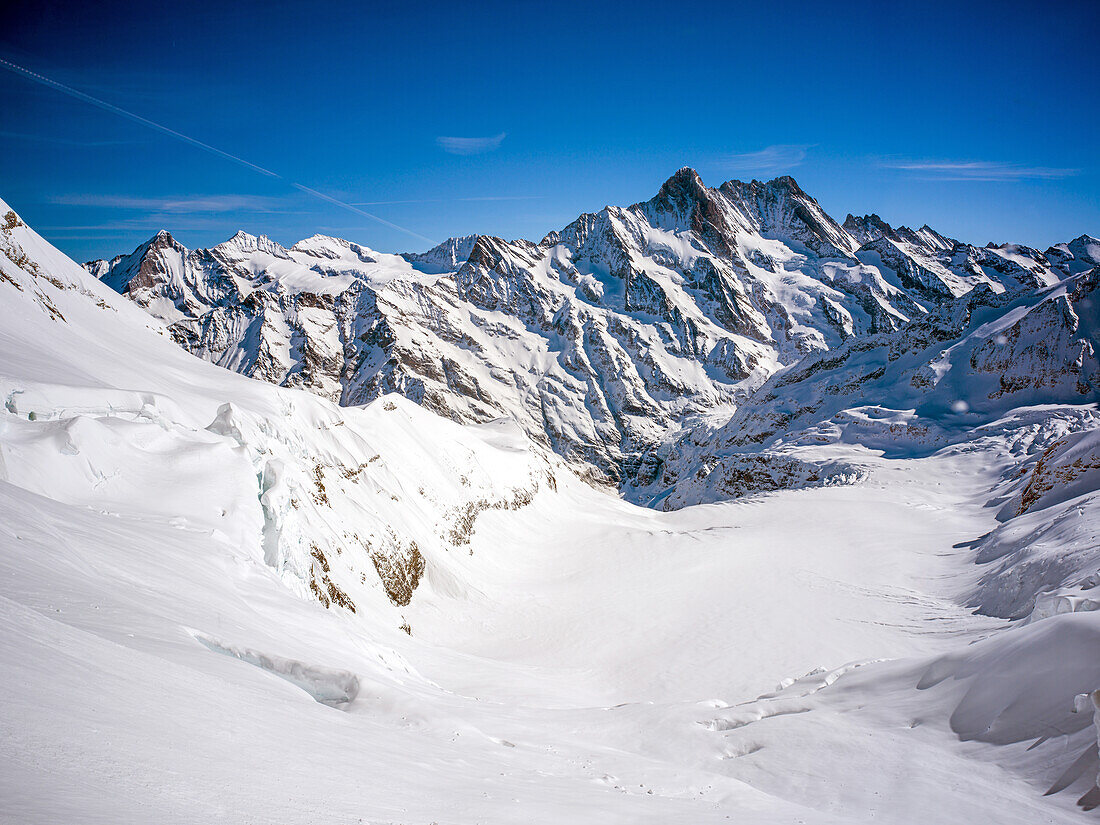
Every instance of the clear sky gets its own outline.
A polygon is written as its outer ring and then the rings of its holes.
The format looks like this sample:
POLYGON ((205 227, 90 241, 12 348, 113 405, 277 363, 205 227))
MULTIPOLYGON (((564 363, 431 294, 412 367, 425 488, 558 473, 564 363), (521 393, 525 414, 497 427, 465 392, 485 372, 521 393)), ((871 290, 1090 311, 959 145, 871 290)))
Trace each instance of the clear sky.
POLYGON ((923 224, 972 243, 1010 240, 1040 247, 1100 230, 1100 2, 984 3, 652 3, 396 2, 140 3, 7 0, 0 30, 0 58, 276 174, 264 173, 0 66, 0 195, 61 249, 80 261, 129 251, 162 227, 190 247, 212 245, 243 229, 288 243, 321 231, 386 251, 414 251, 452 235, 479 233, 538 239, 584 212, 646 200, 677 167, 693 165, 707 183, 790 174, 836 218, 874 211, 893 224, 923 224), (301 186, 353 206, 356 211, 320 198, 301 186))

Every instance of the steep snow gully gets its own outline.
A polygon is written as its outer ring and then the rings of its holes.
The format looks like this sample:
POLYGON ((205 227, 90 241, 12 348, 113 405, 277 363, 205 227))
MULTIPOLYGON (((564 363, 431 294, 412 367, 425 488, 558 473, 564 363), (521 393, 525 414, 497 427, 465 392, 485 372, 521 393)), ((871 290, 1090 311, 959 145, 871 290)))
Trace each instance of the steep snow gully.
POLYGON ((1070 823, 1096 818, 1100 669, 1100 413, 1097 409, 1097 243, 1087 237, 1046 251, 967 247, 930 230, 893 229, 875 216, 835 223, 791 179, 707 189, 679 172, 650 203, 589 215, 537 245, 478 238, 400 260, 326 238, 290 250, 238 236, 227 249, 177 253, 181 269, 157 269, 157 256, 87 270, 63 256, 0 202, 0 801, 0 821, 14 823, 336 822, 405 825, 496 823, 1070 823), (448 346, 476 355, 462 364, 483 392, 467 396, 455 369, 430 384, 427 364, 448 346), (349 373, 347 341, 374 330, 366 357, 349 373), (331 370, 312 353, 330 331, 341 348, 331 370), (233 324, 263 304, 265 320, 249 334, 233 324), (735 257, 745 263, 737 293, 723 288, 735 257), (620 268, 603 268, 613 238, 645 241, 615 248, 620 268), (338 309, 350 290, 379 310, 338 309), (322 295, 309 272, 333 286, 319 308, 300 296, 322 295), (268 342, 240 358, 225 354, 255 340, 268 342), (349 338, 332 320, 368 324, 349 338), (367 258, 406 273, 383 279, 367 258), (334 262, 319 275, 301 256, 334 262), (738 316, 714 314, 723 294, 738 316))

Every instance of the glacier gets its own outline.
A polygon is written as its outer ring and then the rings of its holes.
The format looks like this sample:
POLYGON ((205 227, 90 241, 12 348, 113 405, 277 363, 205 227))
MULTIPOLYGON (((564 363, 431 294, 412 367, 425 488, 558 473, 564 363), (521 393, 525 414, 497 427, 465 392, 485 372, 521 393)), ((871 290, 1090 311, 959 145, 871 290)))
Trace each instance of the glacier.
POLYGON ((0 201, 0 649, 0 820, 23 823, 124 822, 618 823, 1077 822, 1096 804, 1096 727, 1074 698, 1100 688, 1100 612, 1089 609, 1099 580, 1096 242, 1082 239, 1046 251, 966 246, 928 229, 892 229, 880 219, 831 220, 791 179, 708 188, 682 170, 649 203, 592 214, 539 243, 460 238, 424 256, 391 256, 323 237, 288 248, 245 235, 218 249, 185 251, 163 234, 131 256, 86 268, 66 258, 0 201))

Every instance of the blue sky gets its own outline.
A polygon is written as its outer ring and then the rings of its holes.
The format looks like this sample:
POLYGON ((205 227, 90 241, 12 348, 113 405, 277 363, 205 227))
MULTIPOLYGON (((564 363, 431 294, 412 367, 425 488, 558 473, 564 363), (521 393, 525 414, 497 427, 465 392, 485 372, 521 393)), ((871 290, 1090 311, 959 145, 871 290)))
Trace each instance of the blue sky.
POLYGON ((694 166, 708 183, 791 174, 837 218, 874 211, 893 224, 929 225, 973 243, 1011 240, 1041 247, 1100 229, 1100 169, 1097 158, 1100 3, 901 4, 705 3, 334 3, 321 9, 304 2, 175 4, 9 0, 0 37, 0 57, 273 173, 268 175, 0 67, 0 195, 58 247, 80 260, 126 252, 163 227, 191 248, 220 242, 241 228, 288 244, 317 232, 345 237, 384 251, 420 250, 449 236, 476 232, 537 239, 586 211, 645 200, 681 165, 694 166), (353 206, 357 212, 319 198, 300 186, 353 206))

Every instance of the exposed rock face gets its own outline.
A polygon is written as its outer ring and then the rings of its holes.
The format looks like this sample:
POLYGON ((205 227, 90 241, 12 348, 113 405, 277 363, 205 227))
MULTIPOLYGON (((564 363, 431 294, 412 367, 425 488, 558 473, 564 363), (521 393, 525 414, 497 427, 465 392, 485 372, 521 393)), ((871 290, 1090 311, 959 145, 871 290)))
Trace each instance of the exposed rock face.
POLYGON ((1022 449, 1014 449, 1022 458, 997 491, 995 502, 1002 504, 996 518, 1001 524, 975 542, 975 560, 984 569, 966 603, 980 613, 1006 618, 1039 621, 1060 613, 1097 610, 1100 606, 1097 598, 1100 573, 1096 550, 1100 536, 1095 520, 1081 517, 1100 504, 1100 413, 1094 405, 1073 407, 1038 406, 1020 411, 1004 422, 1018 434, 1024 434, 1022 449))
POLYGON ((860 468, 840 462, 813 463, 792 455, 776 452, 726 454, 713 459, 704 458, 689 476, 675 479, 678 483, 669 486, 667 495, 659 500, 660 509, 669 510, 704 501, 716 501, 739 498, 748 495, 785 489, 815 487, 856 483, 864 474, 860 468))
POLYGON ((1060 439, 1044 451, 1026 476, 1026 483, 1012 503, 1015 515, 1021 515, 1027 512, 1053 506, 1082 494, 1100 490, 1100 428, 1072 433, 1060 439))
MULTIPOLYGON (((837 440, 850 441, 902 455, 926 453, 945 445, 1014 408, 1047 404, 1086 404, 1100 400, 1100 301, 1097 297, 1100 268, 1093 268, 1045 290, 995 293, 985 284, 895 331, 850 339, 834 350, 814 354, 772 378, 744 402, 727 423, 715 429, 696 427, 660 456, 661 472, 644 490, 665 509, 737 495, 739 491, 818 483, 808 469, 790 461, 806 447, 837 440), (756 485, 745 483, 753 468, 768 468, 768 475, 756 485)), ((1054 484, 1039 464, 1033 490, 1045 490, 1054 484)), ((1060 470, 1064 482, 1077 470, 1092 469, 1092 458, 1060 470)), ((1021 512, 1031 504, 1027 490, 1022 495, 1021 512)))
POLYGON ((389 599, 397 606, 408 606, 425 570, 425 562, 416 544, 412 542, 404 552, 398 555, 388 556, 378 551, 372 553, 371 558, 389 599))
MULTIPOLYGON (((536 243, 478 236, 451 239, 425 253, 388 256, 342 240, 316 235, 287 249, 267 238, 241 234, 209 250, 187 250, 163 231, 128 256, 87 264, 88 270, 166 322, 173 337, 193 354, 259 379, 304 389, 352 406, 393 391, 456 421, 475 422, 510 416, 536 441, 553 449, 589 480, 631 489, 652 485, 662 462, 653 452, 696 416, 731 410, 777 371, 815 353, 843 349, 847 342, 896 333, 981 286, 991 295, 1039 289, 1094 266, 1100 244, 1087 236, 1044 253, 1018 246, 978 248, 958 243, 929 229, 892 228, 875 215, 837 223, 790 177, 706 187, 692 169, 678 170, 648 202, 586 214, 536 243)), ((975 356, 991 370, 1000 354, 992 352, 975 356)))

